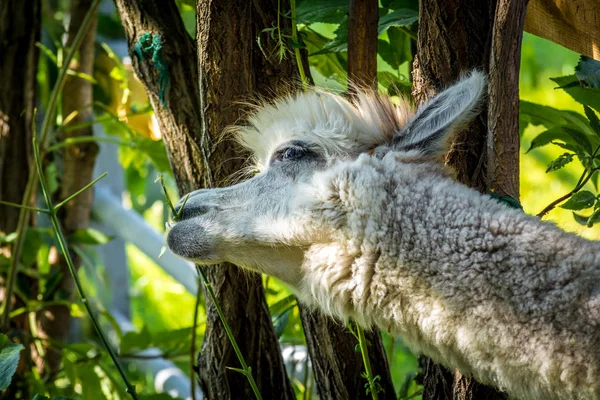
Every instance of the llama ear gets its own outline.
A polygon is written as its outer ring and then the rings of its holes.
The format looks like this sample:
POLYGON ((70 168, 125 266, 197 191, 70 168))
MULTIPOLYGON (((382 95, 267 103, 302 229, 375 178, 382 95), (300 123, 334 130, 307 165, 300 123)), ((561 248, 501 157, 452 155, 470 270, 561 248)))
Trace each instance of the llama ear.
POLYGON ((425 154, 440 156, 447 150, 447 143, 450 136, 453 132, 470 122, 477 114, 479 104, 486 87, 486 78, 482 72, 474 70, 455 84, 440 93, 428 102, 419 108, 413 119, 406 124, 395 136, 393 140, 393 149, 402 151, 417 150, 425 154))

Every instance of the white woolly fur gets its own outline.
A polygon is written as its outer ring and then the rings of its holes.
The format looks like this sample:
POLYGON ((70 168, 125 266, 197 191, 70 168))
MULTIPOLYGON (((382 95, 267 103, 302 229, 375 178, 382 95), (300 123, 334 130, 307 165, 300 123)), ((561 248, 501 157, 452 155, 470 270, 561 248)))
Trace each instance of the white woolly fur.
POLYGON ((309 247, 303 264, 304 278, 297 292, 300 299, 344 320, 352 317, 366 327, 375 325, 402 338, 417 353, 421 352, 482 382, 503 389, 512 397, 522 399, 600 399, 600 244, 563 232, 551 223, 545 223, 455 182, 440 166, 432 163, 406 163, 401 152, 390 152, 382 160, 362 154, 356 161, 344 163, 315 177, 311 196, 314 200, 312 219, 320 221, 314 225, 330 231, 330 240, 309 247))
POLYGON ((177 254, 204 265, 227 261, 277 277, 290 285, 301 300, 345 321, 351 317, 365 327, 376 326, 402 338, 407 345, 443 364, 507 392, 511 398, 527 400, 569 400, 600 399, 600 243, 588 241, 525 214, 456 182, 441 160, 451 134, 474 116, 486 87, 484 75, 474 71, 410 115, 408 103, 395 106, 387 99, 372 93, 360 94, 354 104, 335 94, 311 91, 264 105, 242 126, 235 127, 241 142, 253 151, 260 173, 248 181, 226 188, 193 192, 179 220, 168 234, 169 247, 177 254), (280 155, 289 143, 297 148, 286 158, 280 155))

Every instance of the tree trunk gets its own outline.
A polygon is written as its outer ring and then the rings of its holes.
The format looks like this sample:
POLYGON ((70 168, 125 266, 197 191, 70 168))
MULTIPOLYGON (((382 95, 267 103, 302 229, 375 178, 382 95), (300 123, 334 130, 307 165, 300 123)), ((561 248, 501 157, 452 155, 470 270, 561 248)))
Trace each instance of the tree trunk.
MULTIPOLYGON (((93 142, 67 146, 62 153, 62 163, 63 171, 61 185, 57 193, 56 201, 60 202, 79 190, 91 181, 98 148, 97 144, 93 142)), ((92 82, 76 76, 67 76, 63 90, 63 116, 67 116, 76 113, 69 124, 76 125, 91 121, 93 117, 92 102, 92 82)), ((93 197, 93 190, 86 190, 60 208, 58 215, 61 226, 66 235, 88 227, 93 197)), ((69 307, 58 305, 48 307, 38 313, 39 336, 61 341, 65 339, 69 329, 71 318, 69 307)), ((97 19, 94 15, 91 24, 80 45, 77 59, 73 60, 70 66, 72 70, 92 76, 93 72, 97 19)), ((71 46, 92 4, 92 0, 73 0, 71 6, 71 15, 67 33, 66 48, 71 46)), ((59 268, 62 278, 57 289, 73 298, 75 294, 75 284, 64 257, 60 257, 54 268, 59 268)), ((59 370, 61 358, 61 352, 48 347, 46 357, 46 363, 52 376, 59 370)), ((64 136, 56 139, 61 141, 66 139, 94 135, 91 126, 65 131, 64 136)), ((77 269, 82 262, 79 256, 71 250, 71 256, 77 269)))
MULTIPOLYGON (((221 183, 240 165, 236 148, 228 140, 215 147, 210 143, 219 141, 219 135, 224 127, 237 121, 244 111, 235 102, 249 99, 254 95, 267 93, 267 82, 276 83, 291 76, 292 65, 288 62, 281 64, 267 64, 254 44, 259 31, 276 20, 277 2, 267 4, 255 2, 265 8, 256 10, 251 2, 239 1, 235 3, 202 1, 197 4, 199 52, 186 32, 174 1, 144 1, 116 0, 126 32, 136 72, 146 86, 156 113, 180 194, 217 182, 221 183), (162 42, 162 56, 167 63, 170 80, 164 105, 159 98, 159 73, 148 59, 140 60, 134 51, 135 43, 143 33, 159 34, 162 42), (197 59, 201 67, 203 74, 199 74, 197 59)), ((282 399, 293 399, 293 392, 285 371, 277 339, 274 332, 259 275, 244 273, 230 264, 206 269, 210 281, 246 360, 251 367, 260 392, 267 398, 273 394, 282 399)), ((253 398, 253 394, 244 376, 226 367, 240 367, 213 306, 209 308, 204 342, 199 362, 200 381, 205 395, 211 399, 253 398)))
MULTIPOLYGON (((34 134, 32 130, 36 95, 36 77, 39 52, 35 44, 39 40, 41 24, 41 4, 39 0, 35 0, 24 2, 8 0, 0 0, 0 94, 0 200, 21 204, 30 172, 34 167, 31 142, 34 134)), ((27 393, 28 386, 23 378, 23 372, 31 369, 32 362, 36 363, 37 354, 33 343, 29 343, 26 337, 19 338, 29 350, 22 353, 20 365, 11 385, 0 397, 14 398, 16 392, 22 390, 25 396, 31 397, 32 393, 27 393)), ((20 210, 12 207, 0 205, 0 234, 4 235, 16 231, 20 210)), ((7 326, 0 329, 4 333, 13 333, 18 336, 20 331, 28 331, 28 321, 25 313, 11 320, 13 331, 7 326)), ((0 303, 3 309, 11 304, 11 310, 24 304, 12 298, 8 299, 5 290, 6 276, 0 276, 0 303)), ((0 246, 0 258, 11 259, 11 246, 0 246)), ((34 225, 35 214, 29 212, 28 226, 34 225)), ((35 193, 28 199, 27 206, 34 206, 35 193)))
MULTIPOLYGON (((414 83, 413 93, 418 103, 422 103, 431 97, 439 90, 457 80, 461 74, 475 68, 489 72, 488 100, 478 118, 456 136, 451 150, 447 156, 447 162, 457 170, 458 180, 482 192, 492 191, 518 199, 519 147, 518 118, 518 82, 522 33, 527 0, 506 0, 473 2, 469 0, 421 0, 417 52, 413 69, 414 83)), ((457 371, 453 374, 429 360, 425 360, 425 370, 423 399, 505 399, 505 395, 481 384, 457 371)))
MULTIPOLYGON (((21 203, 33 160, 31 142, 33 135, 32 129, 33 111, 35 106, 36 82, 38 51, 35 43, 39 40, 41 19, 41 5, 39 0, 24 2, 0 0, 0 39, 0 113, 0 199, 15 203, 21 203)), ((0 204, 0 232, 6 234, 15 231, 19 213, 19 209, 0 204)), ((8 248, 1 253, 9 258, 8 248)), ((33 196, 29 205, 33 205, 33 196)))
POLYGON ((377 71, 378 29, 379 9, 377 0, 350 0, 348 22, 348 77, 349 83, 363 87, 377 89, 377 71))

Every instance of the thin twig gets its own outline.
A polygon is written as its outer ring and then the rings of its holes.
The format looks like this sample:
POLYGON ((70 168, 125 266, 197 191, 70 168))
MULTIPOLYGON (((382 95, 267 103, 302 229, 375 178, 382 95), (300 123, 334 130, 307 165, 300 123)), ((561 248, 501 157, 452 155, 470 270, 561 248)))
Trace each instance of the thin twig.
POLYGON ((38 212, 47 214, 49 210, 33 207, 31 207, 20 204, 0 200, 0 204, 6 205, 12 207, 23 209, 30 211, 38 212))
POLYGON ((201 300, 201 291, 200 281, 198 278, 198 286, 196 296, 196 300, 194 310, 191 342, 190 351, 190 376, 191 390, 192 400, 196 400, 196 395, 195 391, 196 387, 195 366, 196 362, 196 335, 198 320, 198 312, 201 300))
POLYGON ((124 141, 119 139, 106 137, 85 136, 81 137, 68 138, 51 146, 47 148, 46 152, 49 153, 68 146, 82 143, 93 142, 101 142, 117 144, 117 145, 130 147, 134 148, 137 147, 137 143, 130 141, 124 141))
MULTIPOLYGON (((112 348, 109 344, 97 320, 85 293, 70 254, 68 243, 63 233, 56 213, 57 209, 52 202, 51 195, 47 187, 43 173, 40 154, 35 135, 32 141, 33 145, 34 160, 37 170, 42 193, 49 211, 48 214, 57 239, 74 282, 80 298, 85 307, 98 335, 124 382, 126 387, 126 391, 134 400, 138 399, 135 389, 127 377, 112 348)), ((79 193, 91 186, 88 186, 79 191, 79 193)))
POLYGON ((57 210, 77 196, 90 188, 96 183, 102 179, 107 176, 108 172, 105 172, 91 182, 80 189, 65 199, 54 206, 54 210, 57 210))
POLYGON ((122 358, 129 359, 141 359, 146 360, 162 358, 163 359, 173 359, 187 356, 187 353, 172 353, 174 354, 166 353, 162 353, 153 355, 147 354, 133 354, 128 353, 124 354, 119 354, 118 357, 124 359, 122 358))

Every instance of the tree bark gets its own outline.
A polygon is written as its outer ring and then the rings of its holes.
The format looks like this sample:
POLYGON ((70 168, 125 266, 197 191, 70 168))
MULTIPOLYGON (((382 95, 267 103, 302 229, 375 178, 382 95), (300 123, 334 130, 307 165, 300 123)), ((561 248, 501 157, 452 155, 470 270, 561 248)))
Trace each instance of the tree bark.
MULTIPOLYGON (((39 40, 41 20, 41 5, 39 0, 24 2, 5 0, 0 0, 0 39, 0 178, 0 199, 15 203, 21 203, 30 171, 33 165, 31 142, 33 136, 32 125, 35 102, 38 53, 35 43, 39 40)), ((0 204, 0 232, 6 234, 15 231, 19 214, 19 209, 0 204)), ((1 254, 9 258, 8 249, 3 249, 1 254)), ((29 205, 33 205, 33 195, 29 205)))
MULTIPOLYGON (((308 348, 311 356, 312 365, 320 400, 329 399, 333 400, 344 399, 360 399, 367 400, 372 398, 371 394, 367 394, 365 385, 367 381, 362 375, 365 370, 361 354, 355 349, 358 343, 355 337, 340 323, 300 305, 300 311, 308 348)), ((364 333, 369 343, 368 352, 374 376, 380 375, 379 383, 383 390, 379 395, 380 399, 396 399, 387 360, 379 331, 375 329, 364 333)))
MULTIPOLYGON (((63 171, 61 184, 58 190, 56 200, 60 202, 87 185, 93 178, 93 171, 98 149, 97 144, 93 142, 67 146, 62 153, 62 163, 63 171)), ((79 77, 67 76, 63 90, 63 114, 67 116, 76 113, 69 124, 76 125, 91 121, 93 117, 92 102, 92 82, 79 77)), ((93 190, 86 190, 59 209, 58 219, 64 232, 67 236, 79 229, 84 229, 88 227, 93 199, 93 190)), ((46 308, 38 314, 39 333, 41 337, 62 341, 67 337, 71 319, 70 308, 63 305, 54 305, 46 308)), ((95 43, 97 18, 94 14, 91 24, 80 45, 77 59, 71 62, 70 69, 92 76, 95 54, 95 43)), ((71 47, 75 37, 92 5, 92 0, 73 0, 71 4, 71 14, 67 34, 66 48, 71 47)), ((64 257, 60 257, 54 268, 59 268, 62 277, 58 290, 74 299, 75 284, 64 257)), ((59 370, 62 353, 48 346, 45 361, 52 377, 59 370)), ((56 138, 59 140, 94 135, 91 126, 66 131, 63 137, 56 138)), ((71 256, 76 268, 80 267, 81 261, 79 256, 71 250, 71 256)))
POLYGON ((377 89, 377 73, 378 25, 378 0, 350 0, 348 22, 348 77, 349 83, 362 87, 377 89))
MULTIPOLYGON (((39 40, 41 25, 41 2, 37 0, 23 2, 7 0, 0 0, 0 77, 0 199, 10 202, 20 204, 23 200, 26 185, 34 164, 31 144, 34 133, 32 129, 36 95, 36 77, 39 52, 35 44, 39 40)), ((4 398, 15 398, 17 392, 27 397, 31 397, 33 393, 28 393, 28 385, 21 372, 28 371, 36 363, 37 353, 34 345, 24 336, 19 338, 28 349, 22 353, 19 367, 11 385, 0 396, 4 398)), ((16 231, 20 210, 12 207, 0 205, 0 234, 4 235, 16 231)), ((19 336, 20 332, 28 331, 28 320, 25 313, 11 320, 11 331, 3 332, 19 336)), ((0 302, 5 308, 11 303, 11 309, 25 305, 21 301, 13 298, 7 300, 5 290, 6 276, 0 276, 0 302)), ((11 246, 0 246, 0 258, 11 259, 11 246)), ((28 226, 35 225, 35 215, 29 212, 28 226)), ((35 201, 35 192, 25 205, 33 206, 35 201)))
MULTIPOLYGON (((237 121, 244 113, 244 109, 235 103, 259 94, 265 94, 280 81, 290 77, 293 64, 287 62, 280 64, 265 63, 261 52, 253 45, 258 32, 276 20, 277 2, 224 2, 200 1, 197 6, 198 24, 198 53, 195 44, 186 32, 174 2, 153 0, 116 0, 126 33, 136 72, 146 86, 158 120, 180 193, 184 194, 198 188, 212 185, 214 181, 221 183, 241 165, 238 150, 230 141, 222 140, 218 136, 224 127, 237 121), (162 42, 162 56, 167 62, 170 81, 164 105, 159 98, 159 72, 148 59, 139 60, 134 51, 135 43, 143 33, 159 34, 162 42), (198 64, 203 73, 199 74, 198 64)), ((260 391, 266 399, 275 394, 280 399, 293 399, 293 392, 285 371, 277 339, 274 332, 259 275, 245 273, 230 264, 208 268, 207 274, 245 358, 251 368, 260 391)), ((213 306, 209 306, 204 342, 199 360, 200 383, 207 398, 216 399, 253 398, 252 392, 245 377, 226 367, 240 367, 213 306)))
MULTIPOLYGON (((431 97, 439 90, 457 80, 461 74, 475 68, 486 71, 489 75, 488 98, 479 117, 456 136, 451 150, 447 156, 447 163, 456 169, 458 180, 482 192, 492 191, 518 199, 519 182, 518 83, 521 42, 527 0, 492 0, 477 2, 466 0, 420 0, 420 25, 413 73, 414 79, 413 93, 418 104, 422 103, 431 97)), ((430 360, 426 360, 423 399, 505 399, 506 395, 479 383, 457 371, 453 374, 430 360)))

